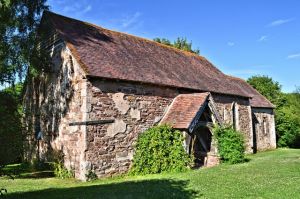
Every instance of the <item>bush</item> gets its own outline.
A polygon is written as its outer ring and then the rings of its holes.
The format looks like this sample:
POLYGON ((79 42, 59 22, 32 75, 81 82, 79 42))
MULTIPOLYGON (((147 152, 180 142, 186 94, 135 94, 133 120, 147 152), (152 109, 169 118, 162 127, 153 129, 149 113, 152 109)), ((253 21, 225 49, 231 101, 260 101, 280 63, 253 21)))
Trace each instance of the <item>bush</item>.
POLYGON ((62 178, 62 179, 69 178, 73 178, 74 176, 74 172, 72 170, 68 170, 64 165, 64 154, 62 150, 53 150, 52 153, 52 157, 53 161, 52 163, 55 177, 62 178))
POLYGON ((188 166, 192 163, 192 160, 186 152, 183 147, 183 136, 181 132, 177 130, 172 129, 171 127, 166 125, 152 127, 147 130, 140 135, 135 146, 135 153, 132 167, 130 171, 131 174, 151 174, 165 172, 178 172, 182 171, 187 170, 188 166))
POLYGON ((58 163, 54 162, 53 165, 54 171, 54 175, 59 178, 64 179, 69 178, 73 178, 74 176, 74 175, 73 171, 69 170, 68 169, 64 167, 63 163, 59 162, 58 163))
POLYGON ((86 180, 89 181, 97 180, 98 178, 97 174, 95 172, 91 170, 89 170, 87 174, 84 176, 86 176, 86 180))
POLYGON ((244 153, 245 151, 244 142, 244 138, 241 132, 235 130, 231 127, 222 127, 218 126, 213 129, 215 139, 217 142, 217 146, 220 157, 222 162, 232 164, 240 163, 245 161, 244 153))

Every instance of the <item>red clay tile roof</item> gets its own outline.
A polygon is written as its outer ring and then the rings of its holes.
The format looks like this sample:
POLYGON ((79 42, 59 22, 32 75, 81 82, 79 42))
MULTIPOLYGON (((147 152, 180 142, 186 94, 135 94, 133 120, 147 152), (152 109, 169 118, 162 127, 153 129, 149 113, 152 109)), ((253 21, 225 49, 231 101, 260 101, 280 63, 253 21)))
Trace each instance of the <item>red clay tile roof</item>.
POLYGON ((109 30, 84 22, 69 18, 49 12, 45 12, 44 16, 52 25, 60 35, 70 49, 77 60, 86 72, 88 76, 141 82, 175 87, 192 89, 200 91, 208 91, 218 93, 249 97, 247 93, 242 90, 238 86, 231 82, 229 78, 203 57, 160 44, 156 42, 130 35, 109 30))
POLYGON ((240 88, 241 89, 248 93, 251 97, 250 99, 250 103, 251 107, 264 108, 275 108, 275 106, 266 98, 262 95, 255 89, 244 80, 236 77, 228 76, 232 81, 236 83, 240 88))
POLYGON ((191 123, 200 109, 205 103, 209 95, 208 91, 207 93, 182 94, 178 95, 173 101, 169 108, 167 112, 162 119, 160 123, 161 124, 168 124, 172 126, 173 128, 182 129, 188 129, 191 123))

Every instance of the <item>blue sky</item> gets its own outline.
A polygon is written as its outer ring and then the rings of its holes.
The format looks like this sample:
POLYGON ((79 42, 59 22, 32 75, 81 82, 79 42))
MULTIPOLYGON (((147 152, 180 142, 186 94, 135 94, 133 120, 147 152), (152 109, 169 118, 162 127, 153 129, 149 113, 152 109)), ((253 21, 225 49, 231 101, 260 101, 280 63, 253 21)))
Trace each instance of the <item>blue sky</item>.
POLYGON ((164 1, 150 0, 97 0, 93 1, 83 0, 49 0, 48 3, 54 12, 67 16, 96 24, 106 28, 129 33, 142 37, 152 39, 156 37, 162 37, 174 40, 178 37, 184 37, 193 42, 193 48, 200 48, 200 54, 204 56, 225 73, 246 79, 254 75, 268 75, 281 84, 284 92, 291 92, 295 90, 295 85, 300 86, 300 0, 294 0, 187 0, 183 1, 175 0, 164 1))

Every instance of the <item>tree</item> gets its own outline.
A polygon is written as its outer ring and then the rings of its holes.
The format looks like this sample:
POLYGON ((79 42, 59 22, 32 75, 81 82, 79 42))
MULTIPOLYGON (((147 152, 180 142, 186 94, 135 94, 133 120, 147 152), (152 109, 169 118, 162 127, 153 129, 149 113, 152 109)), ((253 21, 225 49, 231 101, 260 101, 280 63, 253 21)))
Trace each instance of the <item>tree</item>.
POLYGON ((19 160, 22 154, 22 136, 20 115, 21 113, 21 95, 22 85, 18 84, 13 88, 8 88, 0 91, 0 127, 1 125, 0 132, 0 166, 3 166, 7 164, 13 163, 19 160))
POLYGON ((0 85, 6 84, 13 85, 17 81, 23 80, 27 73, 27 71, 33 60, 36 55, 36 32, 43 10, 48 8, 45 4, 47 0, 36 0, 32 1, 28 0, 0 0, 0 70, 0 85))
POLYGON ((21 109, 21 93, 22 87, 20 82, 22 82, 30 69, 38 68, 35 61, 39 59, 37 40, 37 29, 43 10, 48 8, 45 4, 47 0, 0 0, 0 86, 9 85, 8 89, 0 90, 0 169, 7 164, 15 162, 20 159, 22 152, 22 142, 21 109))
POLYGON ((290 114, 294 116, 298 123, 300 123, 300 94, 300 90, 296 90, 295 92, 291 93, 285 94, 286 102, 286 104, 284 108, 285 112, 289 112, 290 114))
POLYGON ((268 76, 253 76, 248 79, 247 82, 268 99, 276 106, 275 113, 275 119, 277 139, 277 145, 280 147, 287 147, 300 148, 300 107, 299 103, 300 99, 300 95, 299 90, 294 93, 285 94, 281 90, 281 85, 268 76))
POLYGON ((169 46, 171 46, 175 48, 189 52, 200 55, 200 50, 198 49, 192 49, 192 42, 189 43, 186 38, 182 38, 178 37, 173 43, 169 40, 164 38, 154 38, 153 40, 159 43, 169 46))
POLYGON ((281 86, 278 82, 273 80, 271 77, 265 76, 261 76, 257 75, 259 76, 253 76, 248 79, 247 82, 263 95, 274 104, 278 107, 276 108, 278 108, 285 104, 285 98, 282 92, 281 91, 281 86))
POLYGON ((300 95, 300 91, 298 87, 295 92, 291 93, 285 94, 286 102, 285 106, 282 107, 280 112, 277 114, 282 114, 276 117, 281 118, 285 118, 285 120, 280 122, 277 128, 278 130, 279 128, 279 133, 284 132, 285 133, 281 135, 281 138, 278 143, 279 146, 289 146, 295 148, 300 148, 300 95))

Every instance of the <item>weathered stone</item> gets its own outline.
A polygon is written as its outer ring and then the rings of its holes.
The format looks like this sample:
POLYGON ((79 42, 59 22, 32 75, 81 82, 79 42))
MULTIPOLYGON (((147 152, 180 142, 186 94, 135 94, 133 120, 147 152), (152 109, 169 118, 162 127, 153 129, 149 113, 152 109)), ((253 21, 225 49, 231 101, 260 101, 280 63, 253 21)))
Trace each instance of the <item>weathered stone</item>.
POLYGON ((124 133, 126 130, 126 126, 127 126, 125 122, 123 120, 119 119, 117 119, 112 125, 111 123, 107 129, 107 135, 112 137, 119 133, 124 133))
POLYGON ((206 158, 206 165, 204 166, 208 167, 212 167, 217 165, 221 162, 220 161, 219 157, 215 155, 211 155, 209 154, 206 158))
POLYGON ((101 155, 109 153, 105 150, 100 150, 102 149, 98 150, 98 154, 101 155))
POLYGON ((128 152, 126 151, 122 152, 120 152, 116 154, 116 160, 119 161, 128 160, 129 159, 128 154, 128 152))
POLYGON ((156 116, 154 119, 154 124, 155 124, 159 123, 162 118, 161 116, 156 116))
POLYGON ((131 108, 130 110, 130 114, 131 118, 133 118, 137 120, 137 121, 140 120, 141 116, 140 115, 140 111, 137 109, 131 108))
POLYGON ((140 101, 138 104, 139 109, 147 108, 151 103, 151 101, 140 101))
POLYGON ((105 169, 105 174, 110 174, 116 171, 116 169, 112 167, 111 167, 107 169, 105 169))
POLYGON ((115 93, 114 95, 113 93, 112 99, 114 102, 116 107, 122 114, 126 114, 130 107, 129 104, 130 103, 126 100, 124 100, 124 93, 115 93))

